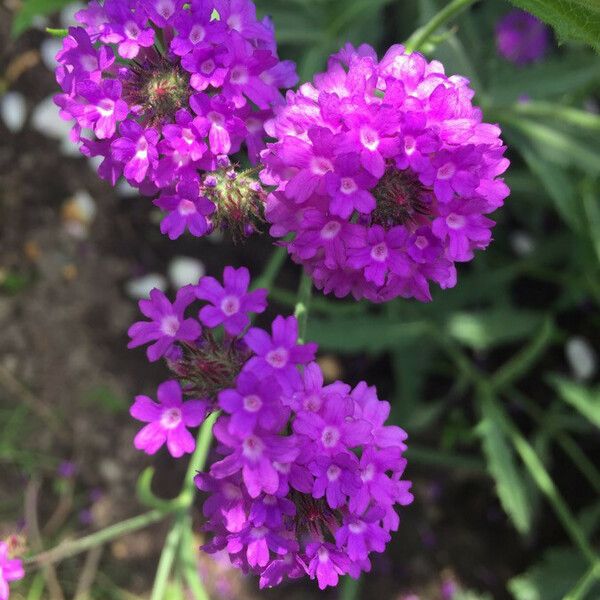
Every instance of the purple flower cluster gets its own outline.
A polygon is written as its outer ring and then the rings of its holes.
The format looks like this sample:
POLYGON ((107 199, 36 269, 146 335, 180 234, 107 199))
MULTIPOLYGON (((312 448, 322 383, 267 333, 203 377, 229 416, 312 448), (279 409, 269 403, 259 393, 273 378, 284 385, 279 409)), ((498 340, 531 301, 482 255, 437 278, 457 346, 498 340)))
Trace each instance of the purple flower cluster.
POLYGON ((465 77, 446 75, 440 62, 427 60, 418 53, 407 54, 402 46, 393 46, 379 63, 373 49, 365 45, 357 50, 348 45, 330 59, 328 70, 286 97, 286 105, 276 109, 275 117, 266 124, 266 131, 277 140, 261 153, 264 166, 262 181, 277 188, 267 199, 266 215, 273 237, 294 236, 286 243, 293 260, 304 265, 318 288, 342 298, 350 293, 379 303, 400 296, 430 301, 429 281, 447 289, 457 284, 455 263, 472 260, 475 250, 484 249, 490 242, 493 223, 486 215, 500 207, 510 191, 499 176, 509 167, 498 126, 483 122, 481 110, 471 104, 474 93, 465 77))
POLYGON ((147 424, 136 438, 136 447, 153 453, 166 442, 173 457, 193 450, 194 442, 186 428, 197 426, 209 412, 222 411, 213 428, 219 456, 206 473, 197 474, 196 486, 208 494, 204 504, 205 528, 213 536, 204 549, 211 553, 226 551, 235 567, 259 575, 261 587, 278 585, 285 579, 307 575, 323 588, 336 585, 341 574, 355 577, 370 569, 369 554, 382 551, 400 522, 395 507, 411 504, 410 482, 404 480, 406 435, 400 427, 386 425, 391 405, 378 399, 375 389, 362 382, 353 389, 340 381, 327 385, 315 358, 316 344, 298 342, 298 323, 294 317, 276 316, 269 331, 250 326, 250 314, 266 310, 266 290, 249 291, 248 270, 225 268, 224 285, 208 276, 180 291, 174 304, 155 291, 150 302, 141 303, 142 312, 152 321, 137 323, 130 329, 133 347, 151 342, 155 348, 150 360, 164 356, 176 379, 159 386, 159 405, 143 395, 137 398, 130 413, 147 424), (197 321, 184 316, 194 298, 209 302, 200 309, 197 321), (190 331, 190 321, 195 321, 195 339, 179 334, 182 327, 190 331))
POLYGON ((548 51, 551 38, 549 28, 531 14, 521 10, 515 9, 506 14, 498 23, 496 27, 496 44, 499 54, 510 62, 521 66, 542 60, 548 51))
MULTIPOLYGON (((219 206, 215 204, 214 188, 229 180, 229 158, 245 145, 254 163, 265 144, 264 121, 271 117, 273 106, 284 101, 280 89, 295 85, 297 78, 293 62, 278 60, 273 27, 269 20, 258 21, 252 0, 106 0, 103 4, 94 1, 76 15, 82 26, 70 28, 58 56, 57 79, 64 92, 55 98, 64 119, 75 121, 72 138, 80 143, 83 155, 102 158, 98 173, 114 185, 121 175, 144 194, 158 197, 155 203, 167 213, 161 229, 173 239, 187 230, 200 237, 211 229, 219 206), (217 176, 201 176, 201 172, 217 171, 217 176)), ((256 190, 242 188, 244 200, 256 203, 256 190)))
POLYGON ((20 559, 12 558, 8 541, 0 541, 0 600, 8 600, 10 595, 9 583, 22 579, 24 575, 23 563, 20 559))

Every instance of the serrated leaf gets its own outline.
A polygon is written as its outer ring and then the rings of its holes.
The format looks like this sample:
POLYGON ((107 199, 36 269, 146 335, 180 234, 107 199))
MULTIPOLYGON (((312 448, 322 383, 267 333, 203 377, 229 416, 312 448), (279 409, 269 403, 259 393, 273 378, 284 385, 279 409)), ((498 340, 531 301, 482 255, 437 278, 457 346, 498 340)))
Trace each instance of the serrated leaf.
POLYGON ((521 9, 531 12, 541 20, 551 25, 557 32, 560 39, 564 41, 573 40, 582 41, 600 51, 600 0, 510 0, 514 4, 521 9))
POLYGON ((497 494, 503 508, 510 518, 516 529, 522 534, 526 534, 530 531, 532 518, 532 507, 529 500, 528 487, 523 474, 517 463, 513 450, 506 437, 498 420, 497 414, 489 400, 483 398, 481 404, 483 418, 477 429, 482 441, 483 450, 487 463, 489 472, 495 481, 497 494))
POLYGON ((552 380, 553 385, 563 400, 576 409, 589 421, 600 428, 600 389, 589 388, 585 386, 560 377, 554 377, 552 380))
POLYGON ((533 334, 540 326, 542 318, 540 314, 530 311, 498 308, 485 311, 455 313, 449 319, 447 325, 447 332, 459 342, 475 350, 484 350, 526 338, 533 334))
MULTIPOLYGON (((508 587, 515 600, 562 600, 585 572, 587 567, 586 561, 576 549, 565 547, 557 547, 550 549, 544 553, 542 560, 525 572, 509 581, 508 587)), ((596 595, 590 593, 587 597, 596 599, 600 589, 597 585, 594 590, 596 595)))

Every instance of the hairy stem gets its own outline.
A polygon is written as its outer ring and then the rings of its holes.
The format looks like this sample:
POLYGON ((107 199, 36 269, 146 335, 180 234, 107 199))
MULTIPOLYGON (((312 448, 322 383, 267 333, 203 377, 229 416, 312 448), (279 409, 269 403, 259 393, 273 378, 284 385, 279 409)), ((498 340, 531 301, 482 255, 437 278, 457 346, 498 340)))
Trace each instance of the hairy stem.
POLYGON ((303 271, 300 281, 294 315, 298 322, 298 329, 299 343, 304 343, 305 341, 307 324, 308 320, 310 304, 312 293, 312 281, 305 271, 303 271))

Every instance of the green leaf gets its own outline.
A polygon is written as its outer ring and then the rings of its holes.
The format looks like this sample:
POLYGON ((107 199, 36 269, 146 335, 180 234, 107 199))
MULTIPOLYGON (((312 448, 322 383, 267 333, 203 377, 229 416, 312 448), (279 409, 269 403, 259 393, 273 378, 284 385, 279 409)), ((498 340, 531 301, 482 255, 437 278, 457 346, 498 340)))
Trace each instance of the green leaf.
POLYGON ((564 41, 571 40, 582 41, 600 51, 600 0, 511 0, 516 6, 532 13, 555 29, 560 39, 564 41))
POLYGON ((423 321, 416 321, 408 322, 387 317, 365 315, 361 318, 320 319, 316 318, 309 319, 307 338, 318 343, 322 350, 332 350, 342 353, 366 352, 375 353, 391 349, 403 347, 421 338, 428 330, 428 324, 423 321))
MULTIPOLYGON (((585 572, 587 567, 586 560, 575 549, 568 547, 555 547, 545 552, 541 560, 527 571, 509 581, 508 587, 515 600, 562 600, 569 591, 577 582, 585 572)), ((595 587, 596 595, 589 595, 588 598, 597 598, 600 588, 595 587)))
POLYGON ((488 399, 483 398, 481 404, 483 418, 477 429, 482 441, 483 451, 486 458, 489 472, 496 482, 496 490, 500 501, 503 508, 509 516, 516 529, 522 534, 526 534, 530 531, 532 518, 532 507, 529 499, 528 488, 525 478, 517 463, 513 450, 503 431, 494 407, 488 399))
POLYGON ((449 319, 447 325, 447 331, 455 339, 461 343, 475 350, 484 350, 530 337, 533 333, 539 329, 543 317, 538 313, 531 311, 500 308, 477 312, 454 313, 449 319))
POLYGON ((17 13, 13 21, 12 28, 12 32, 13 36, 18 36, 26 30, 31 27, 36 17, 49 15, 59 11, 67 5, 72 4, 72 0, 23 0, 21 8, 17 13))
POLYGON ((494 102, 496 106, 509 104, 517 101, 521 96, 526 95, 533 100, 546 100, 579 93, 590 89, 600 81, 600 64, 589 52, 574 52, 564 57, 549 59, 539 64, 521 69, 515 69, 513 65, 501 63, 495 65, 490 75, 491 80, 488 95, 494 102))
POLYGON ((585 418, 596 426, 600 428, 600 389, 591 389, 582 385, 560 377, 553 377, 552 380, 553 385, 563 400, 580 412, 585 418))

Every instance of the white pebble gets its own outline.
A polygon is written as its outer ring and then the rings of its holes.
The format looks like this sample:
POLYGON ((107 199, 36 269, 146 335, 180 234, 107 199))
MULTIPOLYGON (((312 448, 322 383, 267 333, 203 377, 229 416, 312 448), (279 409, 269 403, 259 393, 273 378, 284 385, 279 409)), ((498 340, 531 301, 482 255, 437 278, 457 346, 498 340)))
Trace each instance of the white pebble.
POLYGON ((73 124, 60 118, 58 106, 54 102, 51 95, 38 104, 33 111, 32 120, 33 127, 39 132, 49 137, 61 139, 68 138, 73 124))
POLYGON ((86 7, 83 3, 75 2, 68 5, 63 8, 60 14, 60 20, 62 27, 66 28, 77 25, 81 26, 81 24, 77 22, 75 18, 75 14, 86 7))
POLYGON ((177 289, 191 284, 196 285, 200 279, 206 272, 204 264, 199 260, 194 258, 181 256, 183 257, 175 257, 171 262, 168 269, 169 278, 174 288, 177 289))
POLYGON ((580 381, 586 381, 593 378, 597 370, 597 357, 595 351, 588 341, 588 340, 580 336, 576 336, 569 339, 566 344, 565 351, 568 363, 575 378, 580 381))
POLYGON ((62 40, 51 37, 43 40, 40 46, 40 52, 43 63, 53 73, 57 65, 56 56, 59 51, 62 47, 62 40))
POLYGON ((135 197, 141 196, 139 190, 135 188, 130 184, 128 183, 126 179, 122 178, 116 185, 116 190, 119 196, 126 198, 135 197))
POLYGON ((535 242, 531 236, 527 233, 522 231, 516 231, 510 238, 510 243, 514 252, 519 256, 526 256, 531 254, 535 249, 535 242))
POLYGON ((159 274, 152 273, 141 277, 129 280, 125 285, 126 293, 133 299, 147 299, 152 289, 157 288, 163 292, 167 287, 168 283, 165 277, 159 274))
POLYGON ((0 98, 0 115, 7 127, 11 132, 15 133, 21 130, 26 119, 26 102, 24 96, 18 92, 13 91, 9 91, 0 98))

